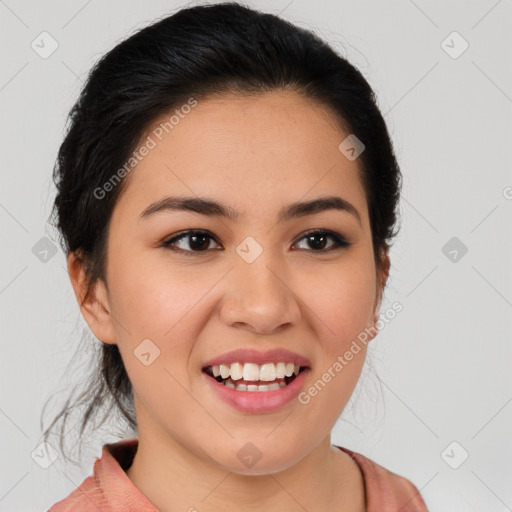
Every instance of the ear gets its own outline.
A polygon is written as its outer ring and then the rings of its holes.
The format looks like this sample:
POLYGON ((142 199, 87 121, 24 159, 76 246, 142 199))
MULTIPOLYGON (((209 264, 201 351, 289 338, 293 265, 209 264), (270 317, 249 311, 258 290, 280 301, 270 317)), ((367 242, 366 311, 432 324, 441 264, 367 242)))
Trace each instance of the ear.
POLYGON ((383 250, 381 254, 381 263, 380 267, 377 271, 377 288, 376 299, 374 307, 374 325, 378 322, 380 310, 383 294, 387 280, 389 275, 390 267, 390 261, 388 252, 383 250))
POLYGON ((77 252, 71 252, 67 258, 67 263, 68 273, 82 314, 94 335, 102 342, 111 344, 115 344, 116 340, 113 320, 110 314, 110 309, 107 292, 104 281, 99 279, 94 283, 89 291, 87 291, 87 276, 85 270, 84 261, 81 255, 77 252))

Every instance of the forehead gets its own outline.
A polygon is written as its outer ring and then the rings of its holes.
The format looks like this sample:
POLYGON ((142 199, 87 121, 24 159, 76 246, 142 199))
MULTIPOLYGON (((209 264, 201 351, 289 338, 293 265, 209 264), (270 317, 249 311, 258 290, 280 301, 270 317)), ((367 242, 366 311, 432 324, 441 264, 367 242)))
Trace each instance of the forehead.
POLYGON ((213 197, 242 211, 245 205, 256 204, 260 207, 276 202, 280 206, 286 202, 293 202, 306 195, 314 196, 338 193, 357 205, 359 210, 366 210, 365 196, 360 177, 359 163, 346 158, 337 147, 350 134, 342 128, 338 119, 325 107, 292 91, 275 91, 247 96, 228 94, 198 100, 195 106, 182 109, 178 106, 155 121, 140 142, 152 147, 131 172, 123 194, 119 200, 120 208, 131 207, 142 210, 147 203, 171 193, 213 197))

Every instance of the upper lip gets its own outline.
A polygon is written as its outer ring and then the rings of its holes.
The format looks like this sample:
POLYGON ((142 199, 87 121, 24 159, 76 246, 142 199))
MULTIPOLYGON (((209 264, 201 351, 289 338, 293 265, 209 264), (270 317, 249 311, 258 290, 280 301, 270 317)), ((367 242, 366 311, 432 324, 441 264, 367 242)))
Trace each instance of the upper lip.
POLYGON ((267 363, 275 363, 282 362, 289 363, 291 362, 297 365, 310 368, 311 364, 308 359, 296 353, 283 349, 276 348, 271 350, 263 351, 255 349, 239 349, 228 352, 213 358, 204 363, 203 368, 223 364, 229 364, 239 362, 243 363, 248 362, 260 365, 267 363))

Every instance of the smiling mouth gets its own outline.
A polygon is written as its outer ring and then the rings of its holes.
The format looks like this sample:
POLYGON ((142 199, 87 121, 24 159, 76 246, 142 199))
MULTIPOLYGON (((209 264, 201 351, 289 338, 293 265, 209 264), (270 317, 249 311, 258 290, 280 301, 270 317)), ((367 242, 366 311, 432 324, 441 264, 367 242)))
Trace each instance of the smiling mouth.
POLYGON ((218 383, 237 391, 260 392, 274 391, 285 387, 295 380, 297 376, 309 367, 282 363, 275 365, 272 363, 268 363, 259 367, 255 364, 249 363, 236 363, 233 365, 225 365, 207 366, 201 370, 211 378, 217 381, 218 383))

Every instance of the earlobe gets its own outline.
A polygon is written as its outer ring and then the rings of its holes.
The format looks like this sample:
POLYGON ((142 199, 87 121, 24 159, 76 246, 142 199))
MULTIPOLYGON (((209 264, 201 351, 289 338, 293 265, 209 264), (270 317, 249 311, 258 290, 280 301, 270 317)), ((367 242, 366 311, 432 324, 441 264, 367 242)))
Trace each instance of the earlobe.
POLYGON ((113 320, 110 314, 110 308, 105 284, 100 278, 88 288, 88 281, 82 256, 77 252, 73 252, 68 255, 67 260, 67 265, 69 277, 82 314, 94 335, 102 342, 114 345, 116 341, 113 320))

